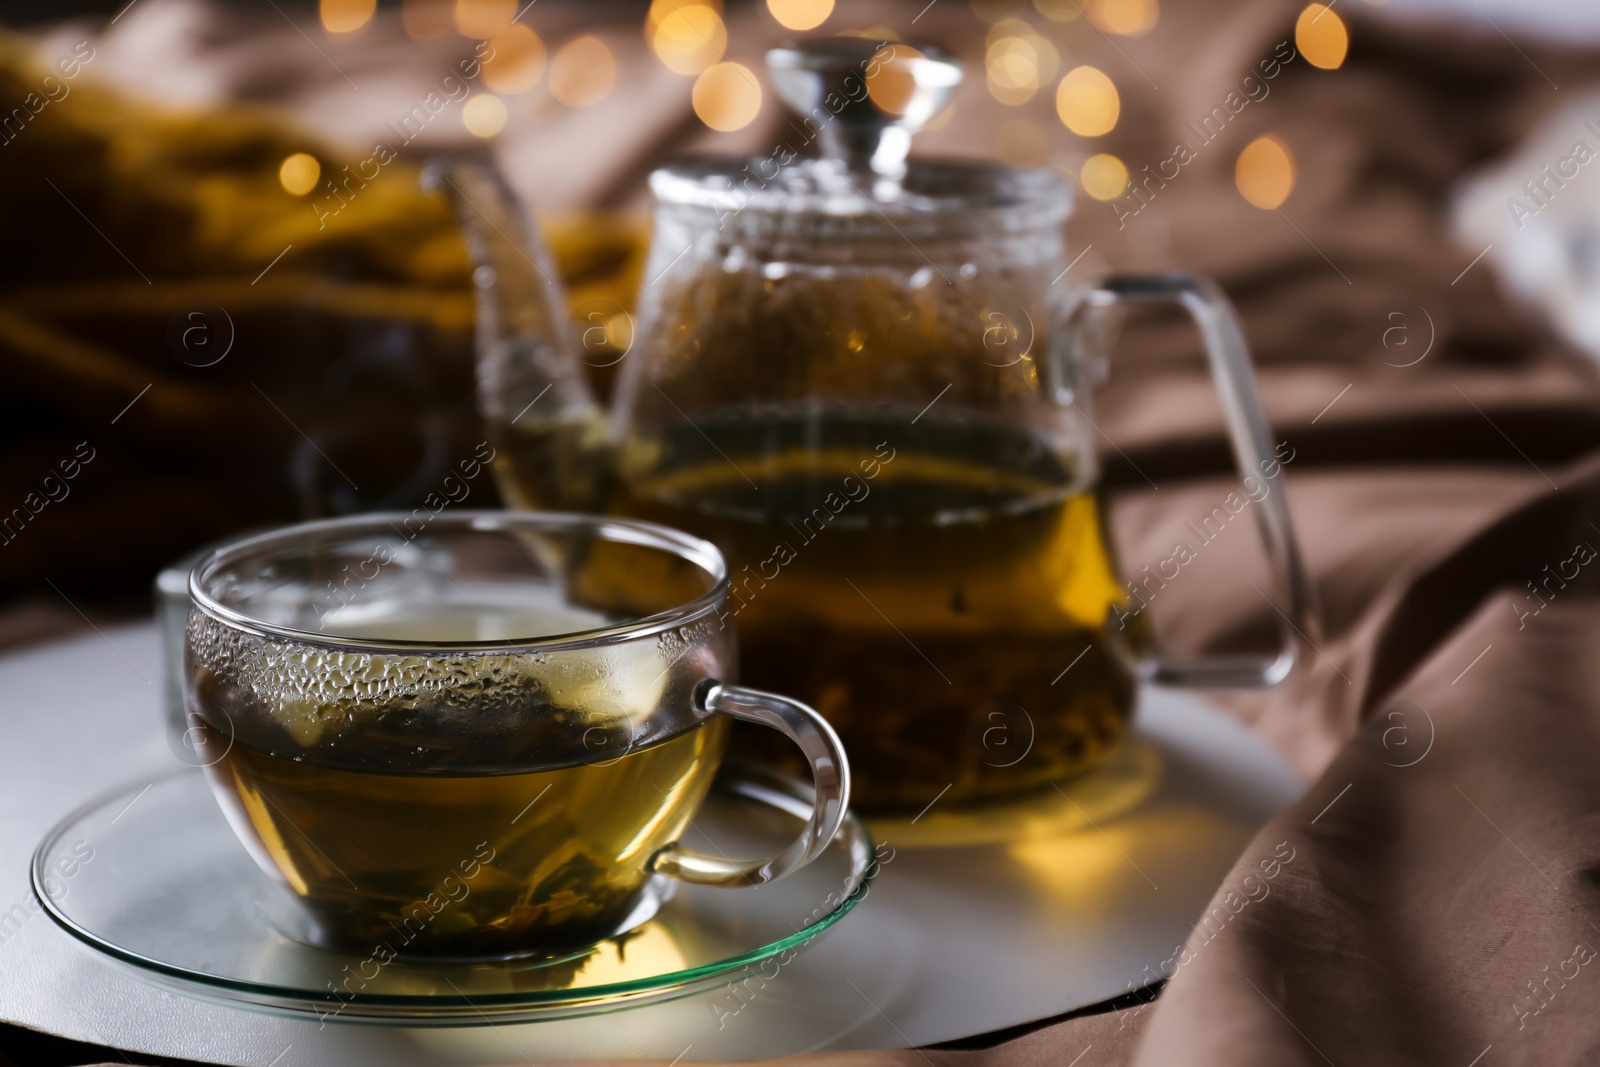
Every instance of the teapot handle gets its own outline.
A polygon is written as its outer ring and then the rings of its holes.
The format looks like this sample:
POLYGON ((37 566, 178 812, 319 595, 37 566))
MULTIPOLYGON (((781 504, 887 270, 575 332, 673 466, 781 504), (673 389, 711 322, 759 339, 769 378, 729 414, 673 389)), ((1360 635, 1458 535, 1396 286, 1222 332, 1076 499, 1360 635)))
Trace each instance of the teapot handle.
POLYGON ((1263 687, 1276 684, 1285 678, 1306 646, 1314 648, 1320 631, 1320 609, 1295 538, 1284 494, 1271 491, 1281 474, 1257 391, 1248 349, 1234 309, 1218 286, 1207 278, 1181 273, 1111 275, 1088 293, 1082 306, 1105 308, 1124 302, 1155 302, 1177 304, 1187 312, 1199 330, 1220 401, 1240 476, 1262 477, 1269 489, 1254 509, 1269 568, 1282 645, 1277 657, 1222 656, 1180 660, 1158 655, 1141 667, 1141 674, 1158 683, 1179 686, 1225 688, 1263 687))

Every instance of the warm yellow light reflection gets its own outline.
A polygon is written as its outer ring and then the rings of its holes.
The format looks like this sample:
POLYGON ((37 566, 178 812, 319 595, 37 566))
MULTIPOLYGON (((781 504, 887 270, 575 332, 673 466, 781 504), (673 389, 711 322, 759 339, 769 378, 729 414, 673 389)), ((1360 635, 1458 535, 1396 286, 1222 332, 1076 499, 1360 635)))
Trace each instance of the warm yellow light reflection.
POLYGON ((678 74, 693 75, 704 71, 721 58, 726 48, 727 34, 722 18, 714 8, 703 4, 685 3, 664 13, 649 34, 649 42, 654 52, 664 65, 678 74))
POLYGON ((1070 22, 1079 17, 1083 12, 1082 3, 1078 0, 1033 0, 1035 8, 1048 19, 1059 22, 1070 22))
POLYGON ((1113 155, 1101 153, 1089 157, 1082 165, 1079 176, 1080 185, 1089 196, 1102 201, 1109 201, 1122 195, 1128 184, 1128 170, 1121 159, 1113 155))
POLYGON ((1251 142, 1239 155, 1235 170, 1236 185, 1246 200, 1254 206, 1267 210, 1278 208, 1289 196, 1295 181, 1295 169, 1292 157, 1285 146, 1272 136, 1263 136, 1251 142))
POLYGON ((1095 67, 1084 65, 1069 71, 1058 86, 1056 104, 1060 120, 1073 132, 1084 137, 1099 136, 1114 129, 1120 113, 1120 98, 1111 79, 1095 67))
POLYGON ((278 175, 281 186, 288 192, 296 196, 304 196, 315 188, 320 176, 320 164, 314 156, 306 153, 294 153, 283 160, 278 175))
POLYGON ((912 63, 924 57, 921 52, 907 44, 888 44, 874 55, 876 69, 869 72, 866 79, 869 96, 879 109, 889 114, 904 114, 911 101, 917 85, 912 72, 912 63))
POLYGON ((1153 29, 1159 18, 1159 0, 1090 0, 1086 11, 1093 22, 1108 32, 1124 36, 1140 36, 1153 29))
POLYGON ((1074 779, 1064 793, 1055 790, 977 809, 936 808, 915 817, 882 817, 871 819, 867 827, 875 840, 891 841, 908 848, 955 847, 985 844, 1019 845, 1032 841, 1049 847, 1053 842, 1120 821, 1148 797, 1162 779, 1163 756, 1152 742, 1136 736, 1123 745, 1091 774, 1074 779))
MULTIPOLYGON (((1121 841, 1089 831, 1061 835, 1053 839, 1023 841, 1012 847, 1010 852, 1024 870, 1041 884, 1058 893, 1071 890, 1079 899, 1105 895, 1105 889, 1122 886, 1121 873, 1129 868, 1116 849, 1134 847, 1125 829, 1117 835, 1121 841)), ((1123 829, 1119 824, 1112 831, 1123 829)))
POLYGON ((801 31, 813 29, 825 22, 835 8, 834 0, 766 0, 769 11, 776 20, 787 29, 801 31))
POLYGON ((455 0, 455 21, 457 29, 464 36, 487 40, 498 35, 510 26, 518 10, 517 0, 455 0))
POLYGON ((674 936, 660 922, 652 921, 631 932, 626 941, 618 937, 601 942, 583 959, 577 971, 585 986, 637 981, 640 975, 672 973, 688 966, 683 950, 674 936))
POLYGON ((448 33, 454 26, 453 0, 403 0, 401 13, 402 23, 407 35, 414 39, 421 40, 436 38, 448 33))
POLYGON ((569 107, 584 108, 599 103, 609 95, 615 83, 617 70, 615 61, 609 48, 597 37, 586 35, 567 42, 552 57, 549 68, 549 85, 552 96, 559 102, 569 107))
POLYGON ((1295 33, 1296 45, 1309 63, 1323 69, 1335 69, 1342 65, 1348 50, 1349 39, 1347 30, 1341 19, 1331 8, 1320 3, 1310 3, 1297 18, 1295 33))
POLYGON ((695 114, 710 128, 720 131, 738 130, 749 124, 759 112, 763 100, 759 84, 751 70, 737 63, 723 62, 711 66, 696 79, 691 94, 695 114))
POLYGON ((492 51, 482 64, 482 75, 485 85, 494 92, 511 95, 528 91, 535 86, 543 75, 548 57, 544 44, 531 28, 519 23, 511 26, 492 40, 492 51))
POLYGON ((319 11, 322 24, 326 31, 332 33, 347 33, 360 28, 371 19, 376 9, 376 0, 320 0, 319 11))
POLYGON ((1097 915, 1119 913, 1127 907, 1130 894, 1155 894, 1154 885, 1168 886, 1166 871, 1196 872, 1218 855, 1235 855, 1246 845, 1249 836, 1237 822, 1200 807, 1183 807, 1168 803, 1155 805, 1112 819, 1095 818, 1095 826, 1072 833, 1020 841, 1006 849, 1017 868, 1015 877, 1058 913, 1071 914, 1091 923, 1097 915))
POLYGON ((491 94, 478 94, 469 98, 463 106, 462 119, 467 130, 474 135, 483 138, 493 137, 503 129, 507 120, 507 110, 504 104, 498 97, 491 94))

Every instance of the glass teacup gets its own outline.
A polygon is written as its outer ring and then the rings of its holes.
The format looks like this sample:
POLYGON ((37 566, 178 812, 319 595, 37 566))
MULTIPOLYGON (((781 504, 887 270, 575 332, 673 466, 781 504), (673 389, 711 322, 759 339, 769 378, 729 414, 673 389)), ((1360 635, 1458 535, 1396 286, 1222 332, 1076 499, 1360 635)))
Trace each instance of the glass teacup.
POLYGON ((185 706, 216 796, 258 865, 294 893, 312 920, 311 939, 338 946, 388 945, 394 954, 478 958, 564 952, 627 931, 653 915, 672 879, 729 887, 770 881, 811 861, 838 831, 848 803, 849 772, 838 738, 815 710, 790 699, 730 685, 736 660, 724 557, 708 542, 650 523, 577 515, 422 511, 314 522, 243 539, 215 549, 192 573, 184 677, 185 706), (677 841, 712 783, 731 717, 770 726, 797 742, 812 766, 817 803, 804 834, 779 856, 748 862, 695 852, 677 841))

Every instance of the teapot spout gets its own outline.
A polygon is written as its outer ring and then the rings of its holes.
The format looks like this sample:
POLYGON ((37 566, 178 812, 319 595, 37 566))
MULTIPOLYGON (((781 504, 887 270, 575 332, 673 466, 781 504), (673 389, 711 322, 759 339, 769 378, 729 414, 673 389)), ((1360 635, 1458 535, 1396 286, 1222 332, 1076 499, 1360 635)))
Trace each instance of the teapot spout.
POLYGON ((501 490, 510 506, 527 509, 594 510, 602 504, 609 435, 607 421, 571 345, 565 297, 553 264, 511 188, 487 156, 444 156, 430 160, 423 174, 424 184, 447 195, 460 222, 474 269, 476 374, 479 410, 486 422, 496 454, 494 465, 501 490))

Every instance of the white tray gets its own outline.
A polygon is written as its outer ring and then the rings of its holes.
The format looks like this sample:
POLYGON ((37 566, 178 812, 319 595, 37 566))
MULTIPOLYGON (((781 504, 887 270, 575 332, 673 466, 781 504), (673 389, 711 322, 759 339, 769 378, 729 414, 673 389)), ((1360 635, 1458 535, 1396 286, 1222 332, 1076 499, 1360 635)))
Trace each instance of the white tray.
POLYGON ((1304 788, 1282 759, 1241 725, 1188 695, 1151 687, 1141 698, 1138 742, 1097 786, 1072 791, 1078 807, 1050 804, 1012 819, 1034 836, 998 843, 987 827, 932 811, 916 823, 874 824, 871 835, 895 849, 869 896, 841 925, 772 976, 603 1016, 511 1025, 429 1028, 328 1023, 266 1015, 194 1001, 158 987, 76 942, 37 907, 27 881, 31 854, 42 836, 65 814, 114 785, 177 765, 165 738, 155 629, 141 624, 0 656, 0 703, 7 757, 0 783, 0 1019, 65 1037, 158 1055, 262 1067, 509 1063, 563 1058, 735 1060, 827 1049, 888 1048, 937 1043, 1040 1019, 1115 996, 1147 983, 1179 944, 1254 831, 1304 788))

